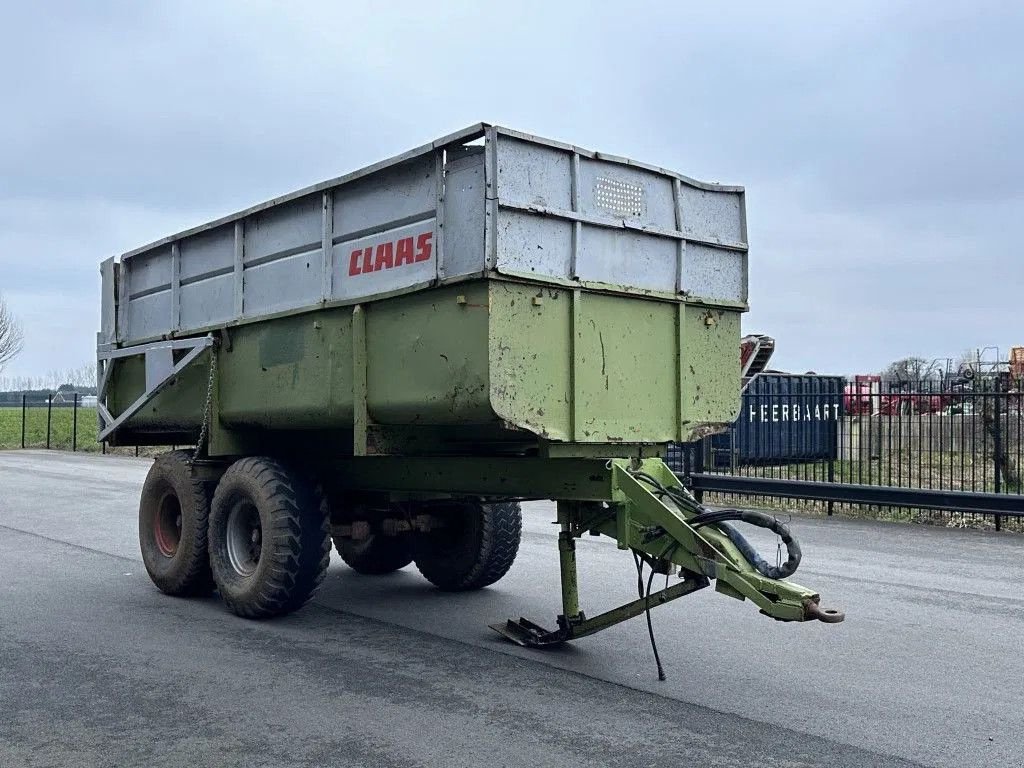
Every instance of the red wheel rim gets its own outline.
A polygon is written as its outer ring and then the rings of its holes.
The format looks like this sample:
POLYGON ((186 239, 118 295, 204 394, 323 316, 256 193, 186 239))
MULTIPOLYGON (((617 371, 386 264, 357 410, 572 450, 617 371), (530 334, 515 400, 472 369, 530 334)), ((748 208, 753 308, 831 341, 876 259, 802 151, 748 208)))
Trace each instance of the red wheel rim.
POLYGON ((154 516, 153 525, 155 541, 160 552, 166 557, 173 557, 177 551, 181 539, 182 517, 180 505, 176 497, 172 494, 167 494, 161 499, 154 516))

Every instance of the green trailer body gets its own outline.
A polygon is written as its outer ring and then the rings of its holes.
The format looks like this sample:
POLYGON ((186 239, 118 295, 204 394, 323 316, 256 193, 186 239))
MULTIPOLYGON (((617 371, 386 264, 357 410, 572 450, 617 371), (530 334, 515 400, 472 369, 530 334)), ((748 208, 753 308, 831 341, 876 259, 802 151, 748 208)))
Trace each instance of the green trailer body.
MULTIPOLYGON (((533 450, 613 456, 636 456, 637 446, 692 440, 734 419, 738 401, 737 354, 740 320, 736 310, 487 278, 350 307, 320 309, 226 329, 218 346, 218 406, 210 450, 212 455, 238 454, 238 443, 256 445, 277 438, 277 432, 303 432, 302 439, 329 444, 338 452, 403 454, 437 451, 478 454, 480 450, 513 454, 533 450), (366 444, 354 446, 351 434, 358 421, 367 427, 366 444)), ((112 443, 193 443, 201 426, 210 351, 183 371, 112 435, 112 443)), ((145 355, 125 358, 112 369, 107 401, 112 414, 121 413, 145 393, 145 355)))
MULTIPOLYGON (((518 542, 517 499, 558 499, 564 613, 552 632, 524 620, 495 627, 518 643, 542 645, 578 638, 716 580, 720 592, 754 601, 765 613, 782 620, 841 619, 818 609, 818 595, 768 572, 720 520, 712 521, 659 460, 669 442, 690 442, 733 422, 739 406, 740 313, 746 309, 746 229, 743 189, 700 183, 657 167, 481 124, 390 160, 145 246, 103 263, 102 327, 98 337, 100 438, 116 445, 196 445, 195 451, 158 461, 140 507, 140 535, 151 576, 167 592, 189 594, 205 565, 230 606, 243 615, 274 615, 302 604, 290 591, 268 608, 244 590, 268 578, 264 564, 280 543, 265 538, 284 506, 300 510, 289 526, 332 533, 345 561, 367 573, 416 562, 426 576, 444 588, 484 587, 508 570, 518 542), (682 583, 602 617, 587 619, 576 603, 574 540, 587 531, 611 535, 656 572, 681 571, 682 583), (261 496, 253 478, 275 476, 309 491, 287 500, 261 496), (206 491, 209 520, 182 489, 185 477, 206 491), (510 539, 495 552, 481 550, 491 524, 510 539)), ((310 595, 327 561, 310 556, 307 578, 292 578, 310 595)))

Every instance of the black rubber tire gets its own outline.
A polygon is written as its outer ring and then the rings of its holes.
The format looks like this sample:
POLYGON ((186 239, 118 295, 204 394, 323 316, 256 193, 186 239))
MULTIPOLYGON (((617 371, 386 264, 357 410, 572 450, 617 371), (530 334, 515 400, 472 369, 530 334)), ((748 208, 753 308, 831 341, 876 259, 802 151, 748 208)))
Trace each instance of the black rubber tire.
POLYGON ((522 521, 520 505, 515 502, 485 504, 469 502, 453 503, 446 511, 451 517, 451 524, 434 532, 417 536, 414 540, 414 557, 417 567, 423 576, 440 589, 447 591, 466 591, 480 589, 496 582, 506 574, 514 562, 520 544, 522 521))
POLYGON ((139 510, 139 541, 144 564, 153 583, 166 594, 185 597, 207 595, 213 590, 213 583, 207 555, 207 532, 210 503, 208 487, 192 476, 189 465, 192 452, 183 450, 162 454, 155 459, 142 488, 139 510))
POLYGON ((248 457, 235 462, 220 479, 213 497, 209 526, 209 557, 214 580, 227 608, 241 617, 259 619, 283 615, 298 609, 311 598, 323 579, 329 563, 330 543, 328 506, 324 496, 314 484, 274 459, 265 457, 248 457), (260 529, 259 550, 250 572, 240 571, 232 562, 228 549, 228 525, 232 510, 253 509, 260 529))
POLYGON ((413 556, 410 538, 405 535, 394 536, 372 535, 359 541, 344 537, 334 538, 335 547, 345 563, 359 574, 372 576, 389 574, 412 563, 413 556))

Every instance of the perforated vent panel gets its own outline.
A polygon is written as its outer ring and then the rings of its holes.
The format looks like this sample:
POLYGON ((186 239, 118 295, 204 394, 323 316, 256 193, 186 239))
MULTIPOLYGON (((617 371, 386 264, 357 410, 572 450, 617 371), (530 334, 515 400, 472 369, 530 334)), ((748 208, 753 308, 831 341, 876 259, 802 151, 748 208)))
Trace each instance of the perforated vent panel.
POLYGON ((598 178, 595 183, 594 193, 596 205, 620 218, 643 217, 646 213, 646 205, 643 186, 606 178, 598 178))

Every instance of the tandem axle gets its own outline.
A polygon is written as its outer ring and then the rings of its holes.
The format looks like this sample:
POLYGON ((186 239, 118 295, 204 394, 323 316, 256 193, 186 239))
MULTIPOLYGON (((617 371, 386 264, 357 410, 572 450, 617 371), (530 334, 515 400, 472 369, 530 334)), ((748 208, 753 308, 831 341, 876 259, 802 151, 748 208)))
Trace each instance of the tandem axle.
POLYGON ((820 607, 820 594, 786 580, 799 566, 801 550, 785 525, 764 513, 708 509, 699 504, 660 458, 599 458, 354 456, 327 459, 307 454, 284 461, 269 456, 197 458, 190 452, 178 451, 158 458, 144 487, 140 513, 140 537, 147 568, 160 589, 175 595, 195 594, 217 587, 232 611, 249 618, 266 618, 296 610, 309 599, 326 573, 331 538, 346 564, 367 576, 389 573, 414 562, 426 578, 447 592, 480 589, 502 578, 514 562, 521 532, 520 499, 556 499, 562 611, 551 630, 522 617, 490 626, 502 636, 522 646, 542 648, 585 637, 646 612, 651 609, 714 584, 716 591, 739 600, 750 600, 763 614, 780 621, 842 622, 844 614, 820 607), (580 607, 575 541, 585 534, 608 536, 633 554, 638 573, 638 599, 591 618, 580 607), (787 546, 788 560, 776 566, 768 565, 730 523, 736 520, 772 530, 787 546), (666 575, 666 587, 652 593, 654 574, 666 575), (667 577, 675 573, 682 581, 669 587, 667 577), (281 571, 274 563, 286 562, 291 570, 281 571), (650 570, 644 590, 644 567, 650 570))
POLYGON ((799 565, 799 549, 784 526, 759 513, 711 513, 698 504, 661 459, 603 459, 360 457, 342 460, 333 466, 337 483, 350 491, 383 492, 407 498, 428 498, 434 494, 470 494, 481 497, 556 498, 563 613, 557 617, 558 629, 548 631, 525 618, 491 626, 514 643, 538 648, 584 637, 708 586, 714 579, 716 591, 738 599, 750 599, 763 614, 782 621, 817 620, 832 624, 844 620, 842 612, 821 609, 819 594, 782 579, 799 565), (589 619, 579 607, 575 539, 589 533, 614 538, 620 549, 628 549, 655 574, 679 573, 682 582, 653 593, 649 589, 635 601, 589 619), (767 567, 728 523, 729 518, 772 528, 781 534, 790 550, 789 570, 767 567))

